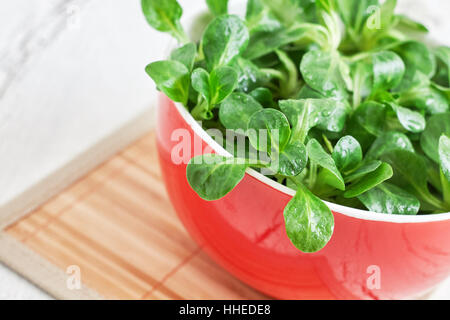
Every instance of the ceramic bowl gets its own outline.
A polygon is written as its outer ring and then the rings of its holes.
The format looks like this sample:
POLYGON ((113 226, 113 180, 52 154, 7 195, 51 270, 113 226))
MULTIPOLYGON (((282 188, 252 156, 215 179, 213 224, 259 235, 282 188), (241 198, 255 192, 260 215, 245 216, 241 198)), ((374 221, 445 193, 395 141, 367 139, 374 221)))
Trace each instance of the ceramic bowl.
POLYGON ((401 299, 417 297, 428 292, 450 275, 450 213, 418 216, 389 215, 359 210, 334 204, 327 203, 334 215, 335 230, 331 240, 323 250, 310 254, 302 253, 292 245, 286 234, 283 215, 283 209, 296 192, 250 169, 241 183, 229 194, 221 200, 209 202, 201 199, 189 186, 186 177, 186 165, 193 156, 213 152, 224 155, 229 154, 207 134, 182 105, 173 102, 161 94, 158 108, 157 139, 161 168, 169 196, 183 224, 192 236, 214 260, 231 273, 249 285, 275 298, 288 299, 401 299), (185 152, 174 161, 173 152, 180 153, 180 143, 184 143, 185 152))

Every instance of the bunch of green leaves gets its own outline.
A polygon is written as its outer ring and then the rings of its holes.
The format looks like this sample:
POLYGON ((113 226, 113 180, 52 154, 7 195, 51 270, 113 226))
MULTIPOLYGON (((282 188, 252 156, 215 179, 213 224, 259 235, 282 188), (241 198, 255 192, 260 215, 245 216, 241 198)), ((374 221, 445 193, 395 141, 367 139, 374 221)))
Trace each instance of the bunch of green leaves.
MULTIPOLYGON (((432 48, 420 40, 427 31, 423 25, 395 12, 396 0, 248 0, 245 18, 228 14, 228 0, 207 0, 213 19, 205 29, 199 42, 189 42, 180 22, 182 11, 176 0, 142 0, 143 11, 150 25, 175 37, 181 45, 172 52, 169 60, 153 62, 145 69, 161 91, 174 101, 181 103, 206 127, 234 133, 245 141, 245 152, 236 154, 237 142, 232 140, 234 158, 208 154, 193 158, 187 166, 187 180, 199 196, 208 201, 221 199, 234 189, 243 178, 247 169, 253 168, 297 191, 284 210, 287 235, 295 246, 303 252, 315 252, 323 248, 332 237, 334 225, 333 215, 323 200, 380 213, 402 215, 432 214, 450 211, 450 47, 432 48)), ((227 148, 231 142, 227 140, 222 143, 227 148)))

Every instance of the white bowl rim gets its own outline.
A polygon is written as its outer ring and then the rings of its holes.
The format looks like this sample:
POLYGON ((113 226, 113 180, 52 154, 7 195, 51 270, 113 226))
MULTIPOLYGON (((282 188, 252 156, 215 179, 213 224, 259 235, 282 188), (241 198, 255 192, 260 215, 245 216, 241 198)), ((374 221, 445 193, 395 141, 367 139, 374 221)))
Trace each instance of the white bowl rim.
MULTIPOLYGON (((362 220, 383 222, 396 223, 403 223, 407 224, 414 223, 426 223, 450 220, 450 212, 448 213, 421 215, 395 215, 373 212, 366 210, 357 209, 336 204, 330 202, 324 201, 331 211, 350 217, 362 220)), ((214 140, 201 126, 192 116, 184 106, 180 103, 175 102, 176 109, 193 131, 196 134, 204 141, 219 155, 227 157, 233 156, 214 140)), ((249 168, 245 172, 254 178, 280 192, 290 196, 294 196, 296 192, 292 189, 272 180, 253 169, 249 168)))

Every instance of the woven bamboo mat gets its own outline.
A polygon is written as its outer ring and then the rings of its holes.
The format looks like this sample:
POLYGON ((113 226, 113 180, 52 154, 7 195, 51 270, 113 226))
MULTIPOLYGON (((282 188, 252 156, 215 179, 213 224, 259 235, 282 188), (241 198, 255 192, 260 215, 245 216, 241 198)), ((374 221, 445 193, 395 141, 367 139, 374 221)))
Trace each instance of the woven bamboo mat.
POLYGON ((263 299, 267 298, 239 281, 213 262, 191 239, 179 221, 167 197, 159 169, 154 133, 150 133, 30 214, 6 228, 0 236, 0 256, 5 263, 58 298, 155 299, 263 299), (82 288, 72 286, 74 275, 82 281, 82 288))

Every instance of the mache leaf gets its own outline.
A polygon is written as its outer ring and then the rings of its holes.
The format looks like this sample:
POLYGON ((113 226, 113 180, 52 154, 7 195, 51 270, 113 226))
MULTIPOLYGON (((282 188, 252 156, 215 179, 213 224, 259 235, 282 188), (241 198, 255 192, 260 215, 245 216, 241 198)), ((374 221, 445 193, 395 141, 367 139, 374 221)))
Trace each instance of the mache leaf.
POLYGON ((399 85, 404 76, 405 70, 405 65, 401 58, 395 53, 391 51, 382 51, 374 54, 373 59, 374 89, 379 90, 385 90, 393 88, 399 85))
POLYGON ((141 7, 147 22, 155 29, 162 32, 167 32, 176 38, 179 42, 183 43, 187 42, 187 37, 180 23, 180 19, 183 12, 182 8, 176 0, 141 0, 141 7))
POLYGON ((174 50, 171 54, 171 60, 177 61, 180 62, 185 65, 190 72, 193 70, 194 64, 196 57, 197 52, 197 48, 195 44, 191 42, 181 47, 174 50))
POLYGON ((382 154, 388 152, 392 150, 398 150, 396 149, 406 150, 411 152, 415 152, 414 148, 409 138, 405 134, 398 132, 390 131, 384 133, 377 138, 374 142, 371 147, 366 154, 365 158, 368 160, 375 159, 379 159, 382 154))
POLYGON ((355 168, 362 160, 363 156, 361 147, 359 143, 356 139, 351 136, 344 136, 338 141, 333 150, 332 156, 339 170, 343 171, 347 171, 355 168))
POLYGON ((304 144, 299 142, 294 142, 288 144, 278 156, 272 159, 273 163, 272 168, 277 168, 276 172, 281 175, 293 177, 299 175, 303 171, 307 164, 308 160, 307 152, 306 148, 304 144))
POLYGON ((368 191, 365 193, 358 196, 358 199, 365 205, 368 210, 379 213, 403 215, 416 215, 420 209, 420 201, 415 197, 401 188, 385 182, 373 189, 368 191))
POLYGON ((146 72, 155 82, 158 88, 168 96, 171 100, 185 104, 186 104, 189 96, 189 90, 190 82, 189 71, 184 64, 177 61, 158 61, 150 64, 146 67, 146 72))
POLYGON ((293 130, 292 139, 302 142, 304 141, 310 129, 315 127, 332 132, 341 132, 344 128, 346 120, 350 112, 349 108, 344 102, 333 99, 302 99, 298 100, 283 100, 279 101, 280 108, 288 118, 292 126, 293 130))
POLYGON ((395 112, 400 123, 405 129, 411 132, 418 133, 424 131, 426 126, 426 122, 424 116, 420 113, 396 104, 397 103, 388 103, 395 112))
POLYGON ((443 135, 440 137, 439 144, 439 152, 440 166, 443 173, 447 180, 448 181, 450 182, 450 138, 447 136, 443 135))
POLYGON ((221 122, 227 129, 231 129, 235 130, 240 129, 245 132, 247 130, 249 121, 252 115, 257 112, 263 109, 260 103, 253 98, 249 95, 243 93, 233 92, 227 99, 223 101, 220 107, 219 114, 219 118, 221 122))
POLYGON ((288 119, 286 117, 283 113, 275 109, 263 109, 253 114, 249 121, 247 133, 251 144, 254 148, 260 151, 279 154, 289 142, 291 131, 288 119))
POLYGON ((436 210, 444 210, 444 203, 431 194, 428 188, 428 177, 426 168, 427 164, 423 158, 417 154, 404 150, 392 150, 382 155, 381 160, 386 162, 392 166, 394 174, 391 180, 391 182, 416 196, 423 203, 425 203, 431 206, 436 210))
POLYGON ((261 0, 250 0, 247 2, 246 19, 247 26, 251 34, 258 32, 271 32, 281 28, 283 26, 279 20, 278 21, 268 6, 264 5, 261 0))
POLYGON ((370 190, 380 184, 389 179, 393 176, 393 172, 392 168, 389 164, 385 163, 381 163, 381 165, 374 171, 366 175, 359 181, 355 183, 348 187, 344 194, 344 198, 353 198, 358 196, 370 190))
POLYGON ((442 114, 437 114, 429 118, 427 122, 427 126, 421 137, 420 143, 422 148, 426 155, 437 163, 439 163, 439 140, 442 135, 450 136, 450 113, 444 113, 442 114))
POLYGON ((228 10, 228 0, 206 0, 206 2, 211 12, 216 16, 227 14, 228 10))
POLYGON ((340 69, 340 56, 336 53, 332 53, 316 50, 312 50, 304 55, 300 67, 301 73, 306 83, 312 88, 316 90, 325 96, 330 98, 343 99, 347 97, 346 87, 345 83, 341 76, 340 69))
POLYGON ((332 213, 325 203, 303 186, 300 185, 295 196, 284 209, 284 216, 287 234, 294 246, 303 252, 316 252, 322 249, 330 241, 334 228, 334 218, 332 213))
POLYGON ((209 70, 212 70, 217 67, 227 65, 236 57, 244 52, 247 47, 249 39, 249 34, 247 28, 242 20, 237 15, 222 15, 215 18, 208 26, 203 35, 202 41, 202 45, 205 58, 209 70))
POLYGON ((209 201, 221 199, 234 189, 239 182, 244 178, 245 171, 248 166, 244 161, 237 159, 224 157, 214 154, 207 154, 192 158, 188 164, 186 173, 188 182, 192 188, 201 198, 209 201))
POLYGON ((317 140, 311 139, 307 145, 307 150, 310 161, 312 161, 319 166, 331 173, 335 180, 333 186, 340 190, 345 190, 345 184, 344 180, 331 155, 326 152, 317 140))
POLYGON ((196 69, 192 74, 192 85, 195 90, 200 93, 207 102, 210 107, 214 106, 220 103, 230 95, 234 90, 237 84, 237 73, 230 67, 223 66, 215 69, 210 74, 205 70, 201 68, 196 69))
POLYGON ((363 162, 362 162, 358 168, 346 176, 345 177, 345 181, 346 183, 350 183, 359 179, 370 173, 374 172, 376 170, 381 166, 382 162, 378 160, 368 160, 363 162))

